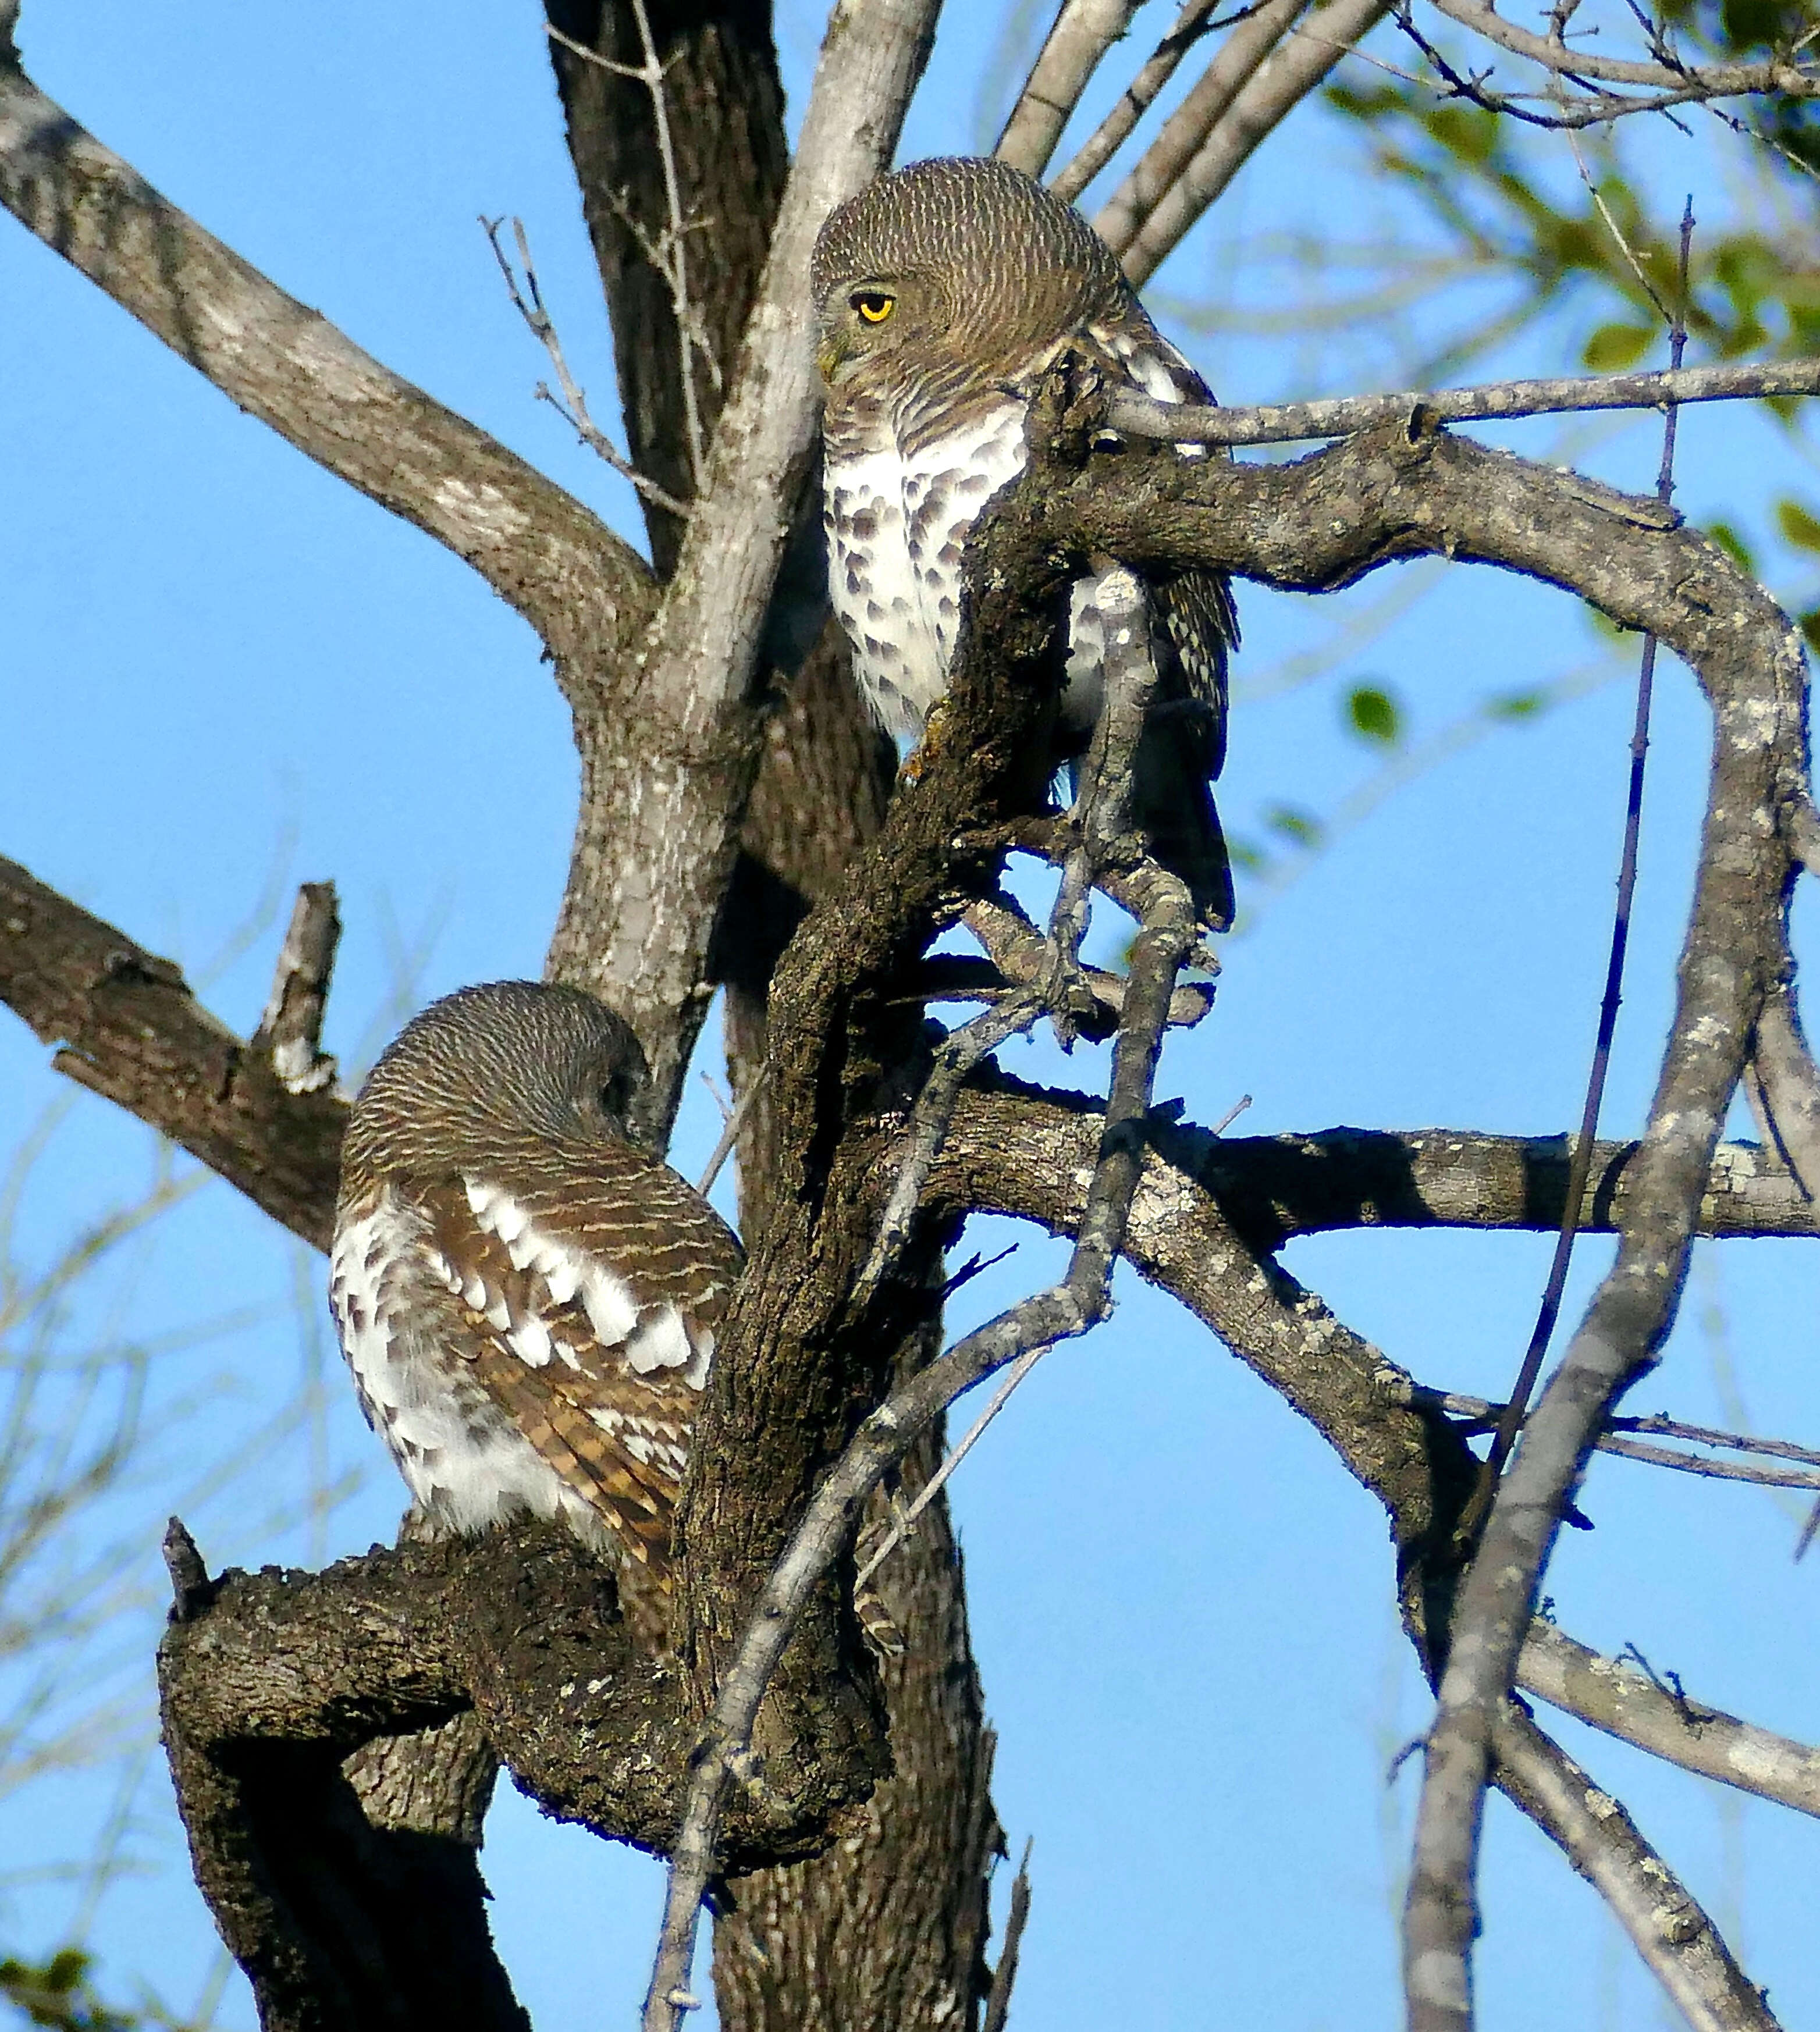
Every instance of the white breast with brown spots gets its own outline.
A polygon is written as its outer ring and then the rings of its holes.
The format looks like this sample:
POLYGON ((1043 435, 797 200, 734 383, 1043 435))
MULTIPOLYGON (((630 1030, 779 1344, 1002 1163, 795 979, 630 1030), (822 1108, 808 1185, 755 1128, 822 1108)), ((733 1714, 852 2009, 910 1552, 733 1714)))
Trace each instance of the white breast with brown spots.
MULTIPOLYGON (((854 648, 855 677, 869 708, 893 739, 906 746, 920 738, 927 717, 946 687, 958 627, 963 548, 973 522, 990 498, 1018 474, 1025 465, 1028 398, 1011 394, 972 416, 962 428, 906 454, 887 424, 885 445, 843 457, 831 443, 824 464, 824 518, 828 538, 831 601, 854 648)), ((1082 744, 1098 715, 1103 693, 1103 627, 1100 599, 1103 573, 1081 577, 1073 587, 1062 725, 1072 741, 1082 744)), ((1144 390, 1161 401, 1209 400, 1188 363, 1145 325, 1146 345, 1124 331, 1098 337, 1108 355, 1144 390)), ((1130 602, 1130 575, 1113 566, 1120 582, 1113 603, 1122 612, 1130 602)), ((1190 457, 1205 456, 1204 446, 1178 447, 1190 457)))
POLYGON ((962 551, 968 530, 988 499, 1021 470, 1024 461, 1025 404, 1010 398, 977 414, 962 429, 906 455, 895 443, 841 459, 830 453, 824 473, 824 512, 829 541, 831 600, 854 648, 856 678, 864 697, 886 730, 899 742, 914 742, 945 686, 959 622, 962 551))

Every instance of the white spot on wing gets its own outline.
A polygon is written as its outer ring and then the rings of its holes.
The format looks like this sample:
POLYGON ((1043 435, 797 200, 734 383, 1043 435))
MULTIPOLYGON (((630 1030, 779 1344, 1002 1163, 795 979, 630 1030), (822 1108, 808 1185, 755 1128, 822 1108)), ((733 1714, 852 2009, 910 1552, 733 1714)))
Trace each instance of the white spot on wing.
MULTIPOLYGON (((383 1440, 415 1498, 443 1526, 459 1531, 478 1530, 521 1511, 564 1519, 586 1542, 609 1551, 613 1542, 601 1518, 581 1492, 569 1485, 469 1376, 452 1350, 425 1330, 425 1300, 439 1288, 461 1295, 464 1280, 428 1240, 428 1224, 420 1212, 387 1192, 372 1212, 338 1229, 331 1250, 330 1302, 368 1421, 383 1440)), ((508 1338, 533 1367, 540 1337, 547 1362, 550 1336, 542 1320, 521 1321, 508 1338)))
POLYGON ((648 1313, 625 1343, 626 1360, 637 1374, 647 1375, 660 1368, 686 1369, 695 1355, 683 1318, 674 1305, 667 1305, 648 1313))

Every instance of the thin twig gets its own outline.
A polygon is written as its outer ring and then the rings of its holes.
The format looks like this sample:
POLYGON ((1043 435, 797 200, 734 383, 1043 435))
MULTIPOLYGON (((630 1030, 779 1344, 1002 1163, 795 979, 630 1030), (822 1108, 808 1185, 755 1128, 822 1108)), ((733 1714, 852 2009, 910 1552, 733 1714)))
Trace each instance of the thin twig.
POLYGON ((1820 1079, 1801 1025, 1792 982, 1782 982, 1770 991, 1758 1021, 1750 1070, 1753 1097, 1760 1101, 1762 1115, 1771 1139, 1809 1199, 1820 1197, 1820 1079))
POLYGON ((540 381, 534 390, 536 398, 549 403, 591 450, 647 499, 671 514, 686 517, 690 506, 641 472, 592 419, 585 392, 570 374, 555 325, 544 305, 522 221, 514 216, 511 223, 525 279, 522 289, 510 260, 498 240, 504 218, 489 219, 484 215, 479 220, 487 234, 514 305, 547 353, 562 391, 560 398, 540 381))
POLYGON ((1042 1012, 1042 999, 1032 992, 1007 997, 951 1033, 939 1048, 912 1113, 899 1171, 870 1254, 854 1286, 854 1304, 863 1306, 896 1262, 911 1233, 924 1188, 947 1136, 961 1088, 973 1070, 993 1050, 1012 1037, 1028 1030, 1042 1012))
MULTIPOLYGON (((1680 335, 1684 349, 1684 328, 1688 312, 1687 261, 1684 248, 1680 278, 1680 301, 1676 311, 1670 312, 1590 174, 1577 132, 1568 130, 1564 137, 1582 184, 1652 306, 1672 331, 1680 335)), ((1691 196, 1683 224, 1684 241, 1690 230, 1691 196)), ((1676 368, 1680 364, 1680 352, 1675 352, 1671 364, 1676 368)))
POLYGON ((705 1196, 711 1190, 733 1148, 764 1082, 768 1066, 762 1063, 750 1078, 731 1110, 727 1112, 721 1135, 698 1182, 696 1190, 705 1196))
POLYGON ((1242 1096, 1210 1129, 1208 1134, 1216 1139, 1244 1112, 1253 1105, 1253 1096, 1248 1093, 1242 1096))
POLYGON ((678 330, 680 378, 686 442, 694 490, 699 491, 703 484, 706 445, 695 384, 694 355, 701 340, 696 330, 689 285, 686 247, 686 230, 669 117, 663 67, 658 56, 645 0, 631 0, 645 58, 642 79, 650 95, 669 219, 667 260, 659 264, 670 291, 678 330))
POLYGON ((1728 364, 1673 371, 1506 382, 1456 389, 1332 398, 1296 404, 1221 406, 1165 404, 1120 390, 1108 393, 1107 420, 1109 428, 1129 435, 1168 442, 1243 446, 1343 437, 1390 423, 1433 424, 1627 409, 1657 409, 1713 401, 1820 395, 1820 358, 1755 365, 1728 364))
MULTIPOLYGON (((1671 1419, 1665 1414, 1613 1417, 1595 1444, 1603 1449, 1621 1451, 1629 1450, 1626 1435, 1646 1434, 1674 1438, 1696 1444, 1796 1462, 1820 1469, 1820 1451, 1794 1443, 1705 1428, 1671 1419)), ((1433 1391, 1418 1388, 1407 1398, 1461 1421, 1467 1429, 1491 1430, 1497 1425, 1507 1407, 1496 1402, 1459 1393, 1433 1391)), ((1654 1449, 1637 1455, 1701 1472, 1709 1465, 1693 1456, 1668 1455, 1665 1449, 1654 1449)))
POLYGON ((915 1522, 999 1414, 1045 1349, 1038 1347, 1028 1350, 1009 1367, 986 1406, 959 1441, 954 1445, 913 1500, 895 1515, 891 1526, 855 1575, 855 1589, 869 1580, 895 1549, 913 1535, 915 1522))

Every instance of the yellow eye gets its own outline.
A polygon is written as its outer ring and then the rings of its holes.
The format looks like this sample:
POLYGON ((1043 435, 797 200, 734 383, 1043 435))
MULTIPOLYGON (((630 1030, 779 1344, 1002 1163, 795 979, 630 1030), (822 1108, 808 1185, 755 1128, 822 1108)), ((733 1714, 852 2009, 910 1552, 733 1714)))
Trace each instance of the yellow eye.
POLYGON ((854 293, 850 298, 850 304, 864 322, 874 325, 880 324, 891 316, 896 299, 891 293, 880 290, 862 290, 854 293))

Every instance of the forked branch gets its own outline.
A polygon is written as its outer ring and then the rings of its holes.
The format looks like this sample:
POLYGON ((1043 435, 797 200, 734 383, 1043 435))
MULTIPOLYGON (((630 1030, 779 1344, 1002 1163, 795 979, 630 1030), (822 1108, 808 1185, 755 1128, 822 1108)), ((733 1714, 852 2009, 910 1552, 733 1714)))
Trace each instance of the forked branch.
MULTIPOLYGON (((691 1769, 644 2021, 646 2032, 675 2032, 695 2000, 686 1989, 701 1903, 716 1869, 719 1817, 736 1782, 754 1782, 753 1729, 767 1687, 824 1573, 851 1541, 866 1497, 949 1403, 995 1370, 1090 1328, 1109 1309, 1111 1280, 1143 1167, 1144 1126, 1178 973, 1196 941, 1197 925, 1185 885, 1147 865, 1137 871, 1146 894, 1142 924, 1133 942, 1101 1143, 1067 1272, 1057 1284, 1020 1302, 940 1356, 871 1412, 810 1502, 788 1544, 764 1579, 719 1689, 691 1769)), ((1108 697, 1089 763, 1079 811, 1082 836, 1094 862, 1119 857, 1133 867, 1129 816, 1132 764, 1156 671, 1147 652, 1147 607, 1134 581, 1129 612, 1108 612, 1108 697)), ((934 1163, 953 1104, 947 1088, 923 1119, 899 1172, 915 1178, 934 1163)), ((897 1250, 888 1244, 874 1255, 880 1277, 897 1250)))

